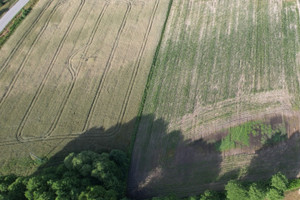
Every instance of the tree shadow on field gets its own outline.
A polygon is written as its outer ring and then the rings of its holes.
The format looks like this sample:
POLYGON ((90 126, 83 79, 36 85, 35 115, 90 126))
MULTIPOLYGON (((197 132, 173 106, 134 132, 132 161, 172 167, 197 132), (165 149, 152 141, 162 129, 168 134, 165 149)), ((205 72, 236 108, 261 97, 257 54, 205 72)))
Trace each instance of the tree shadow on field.
MULTIPOLYGON (((129 196, 138 199, 174 194, 180 197, 188 196, 202 192, 207 189, 219 190, 224 189, 224 185, 231 179, 238 179, 244 181, 253 181, 266 180, 279 171, 283 173, 289 178, 296 178, 300 171, 300 135, 299 131, 289 132, 289 137, 281 132, 276 132, 269 138, 259 145, 253 141, 253 146, 248 147, 235 151, 240 153, 231 155, 227 153, 224 154, 216 150, 216 145, 226 134, 212 143, 202 140, 194 140, 186 139, 180 130, 168 131, 168 123, 161 119, 142 118, 137 135, 133 153, 131 166, 129 174, 128 191, 129 196), (230 158, 237 157, 233 160, 240 159, 240 155, 242 159, 238 163, 232 162, 226 163, 230 158), (221 171, 221 167, 223 172, 228 171, 224 175, 221 171)), ((272 118, 270 122, 265 121, 273 126, 272 118)), ((286 125, 286 130, 290 129, 290 125, 286 125)), ((258 136, 259 141, 262 141, 258 136)))
POLYGON ((300 133, 297 131, 288 138, 281 135, 276 134, 269 138, 264 145, 255 151, 255 155, 251 160, 249 164, 228 172, 221 177, 220 176, 220 180, 237 179, 248 182, 252 182, 268 180, 270 178, 276 173, 281 172, 289 178, 292 179, 299 177, 300 169, 300 133), (242 175, 244 171, 244 175, 240 176, 242 175))
MULTIPOLYGON (((121 124, 117 124, 107 129, 102 127, 96 128, 92 128, 71 141, 66 139, 67 142, 61 150, 52 150, 57 152, 51 157, 47 163, 40 167, 36 174, 43 168, 55 165, 60 164, 67 155, 72 152, 80 152, 84 150, 91 150, 99 153, 113 149, 119 149, 130 152, 130 144, 134 132, 138 129, 132 155, 131 165, 128 180, 128 194, 132 197, 139 199, 161 195, 176 194, 179 196, 186 196, 192 194, 198 194, 204 190, 210 188, 211 184, 219 175, 221 160, 221 154, 215 150, 214 144, 210 144, 202 140, 193 141, 188 139, 185 139, 181 131, 177 130, 168 132, 168 122, 162 119, 156 119, 154 115, 145 115, 140 118, 139 128, 136 127, 137 118, 132 119, 127 123, 121 124), (111 135, 115 130, 119 131, 115 134, 111 135)), ((57 142, 57 145, 63 146, 57 142)))
POLYGON ((106 129, 102 126, 98 127, 94 127, 81 134, 77 137, 73 139, 68 138, 68 136, 64 139, 57 140, 56 145, 49 151, 47 155, 52 155, 48 161, 48 162, 43 165, 37 170, 37 174, 43 168, 44 168, 62 163, 63 159, 70 153, 73 152, 78 153, 85 150, 90 150, 98 153, 107 152, 113 149, 119 149, 128 152, 132 138, 131 137, 136 125, 136 117, 127 123, 121 124, 116 124, 110 128, 106 129))
POLYGON ((254 153, 257 155, 252 159, 248 169, 248 174, 243 178, 248 181, 261 180, 265 180, 269 178, 274 174, 278 172, 282 172, 284 174, 289 178, 296 178, 300 171, 300 134, 297 130, 297 132, 293 133, 289 138, 283 141, 280 141, 274 144, 273 143, 278 137, 275 135, 266 142, 268 143, 254 153))
POLYGON ((266 141, 264 145, 256 150, 254 156, 251 161, 247 160, 250 165, 246 165, 241 167, 247 167, 247 173, 240 176, 242 169, 237 166, 224 166, 229 168, 227 173, 221 175, 221 163, 223 172, 224 168, 223 163, 226 155, 216 150, 216 142, 219 142, 222 138, 216 138, 217 141, 211 142, 202 139, 194 140, 190 139, 179 130, 169 130, 169 123, 162 119, 151 115, 145 115, 138 119, 134 118, 128 122, 123 124, 117 124, 107 129, 103 127, 96 127, 90 129, 76 138, 71 140, 67 138, 64 147, 60 150, 55 150, 56 152, 42 168, 54 165, 62 162, 64 157, 73 152, 80 152, 84 150, 91 150, 97 152, 109 151, 112 149, 119 149, 130 152, 130 144, 136 131, 135 141, 132 152, 131 163, 128 178, 128 186, 127 191, 130 198, 137 199, 142 199, 173 194, 182 197, 201 193, 207 189, 219 190, 223 189, 228 180, 236 178, 248 181, 256 181, 270 178, 276 172, 281 171, 290 178, 294 178, 298 175, 300 167, 300 133, 296 132, 287 139, 283 141, 276 134, 266 141), (137 128, 137 119, 140 125, 137 128))
POLYGON ((128 183, 128 194, 131 198, 138 199, 143 199, 155 196, 162 196, 172 194, 182 197, 202 192, 207 189, 215 188, 220 183, 214 183, 220 172, 220 167, 222 160, 221 152, 216 151, 215 144, 207 142, 202 139, 197 140, 186 139, 180 130, 168 131, 168 123, 162 119, 155 119, 154 116, 143 116, 137 134, 134 149, 133 151, 128 183))

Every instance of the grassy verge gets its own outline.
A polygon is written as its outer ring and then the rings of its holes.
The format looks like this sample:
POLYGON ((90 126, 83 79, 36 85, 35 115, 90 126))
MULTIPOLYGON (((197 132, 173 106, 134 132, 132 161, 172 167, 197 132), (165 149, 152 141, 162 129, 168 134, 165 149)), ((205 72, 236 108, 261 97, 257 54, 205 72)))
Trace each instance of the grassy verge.
POLYGON ((34 6, 38 1, 39 0, 30 0, 25 6, 13 19, 2 32, 0 36, 0 49, 4 44, 17 28, 25 18, 30 12, 34 6))
POLYGON ((0 17, 2 17, 14 4, 18 1, 16 0, 5 0, 7 1, 2 0, 1 2, 0 0, 0 17))

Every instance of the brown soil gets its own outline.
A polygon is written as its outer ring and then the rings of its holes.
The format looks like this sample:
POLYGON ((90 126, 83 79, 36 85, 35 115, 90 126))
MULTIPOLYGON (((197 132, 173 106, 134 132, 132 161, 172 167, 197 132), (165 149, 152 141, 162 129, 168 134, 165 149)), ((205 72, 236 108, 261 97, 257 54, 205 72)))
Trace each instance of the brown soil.
POLYGON ((284 200, 299 200, 300 198, 300 191, 299 190, 295 190, 293 191, 292 191, 285 193, 285 196, 284 200))

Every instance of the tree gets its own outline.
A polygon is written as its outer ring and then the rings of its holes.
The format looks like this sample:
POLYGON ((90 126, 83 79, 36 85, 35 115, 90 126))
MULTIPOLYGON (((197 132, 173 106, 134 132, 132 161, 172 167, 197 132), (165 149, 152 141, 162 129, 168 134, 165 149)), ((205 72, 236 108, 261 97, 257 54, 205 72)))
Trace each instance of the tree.
POLYGON ((247 193, 247 192, 243 186, 238 182, 234 180, 232 180, 228 182, 225 187, 226 193, 226 195, 227 199, 232 200, 245 200, 249 199, 247 193))
POLYGON ((112 150, 109 155, 109 159, 113 161, 121 168, 123 172, 126 172, 128 168, 129 162, 129 160, 126 154, 123 152, 119 150, 112 150))
POLYGON ((249 200, 260 200, 264 199, 266 195, 264 191, 255 183, 253 183, 250 187, 248 192, 249 198, 249 200))
POLYGON ((203 192, 205 193, 201 195, 200 200, 220 200, 220 198, 218 194, 214 191, 205 190, 207 191, 203 192))
POLYGON ((288 183, 288 179, 283 174, 279 172, 279 173, 276 174, 272 176, 271 182, 271 186, 278 190, 279 191, 284 192, 287 188, 288 183))
POLYGON ((17 176, 13 175, 6 175, 8 176, 4 176, 0 177, 0 193, 3 194, 8 192, 8 188, 10 184, 11 184, 16 180, 17 176))
POLYGON ((25 178, 21 177, 18 177, 13 183, 9 185, 8 190, 8 199, 12 200, 16 199, 17 200, 23 199, 25 198, 24 194, 26 190, 26 182, 25 178))
POLYGON ((268 192, 266 196, 268 200, 280 200, 284 198, 282 197, 284 197, 282 192, 278 191, 277 189, 271 188, 268 192))
POLYGON ((0 200, 4 199, 15 200, 27 199, 32 200, 50 200, 54 199, 59 200, 71 199, 92 200, 115 200, 125 198, 125 185, 127 169, 129 164, 129 160, 124 152, 118 150, 114 150, 110 154, 106 153, 99 154, 89 151, 84 151, 78 154, 70 153, 64 160, 64 164, 54 167, 45 168, 35 175, 28 177, 19 177, 12 175, 0 177, 0 200))

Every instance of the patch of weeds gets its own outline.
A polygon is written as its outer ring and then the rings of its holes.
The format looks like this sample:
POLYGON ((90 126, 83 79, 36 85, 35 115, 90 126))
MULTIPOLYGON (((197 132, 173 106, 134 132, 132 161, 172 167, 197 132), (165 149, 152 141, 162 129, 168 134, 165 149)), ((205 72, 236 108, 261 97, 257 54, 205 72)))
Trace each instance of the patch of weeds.
POLYGON ((287 139, 287 136, 286 131, 284 126, 279 126, 278 128, 272 129, 271 125, 269 124, 264 124, 263 122, 259 121, 252 121, 243 124, 239 126, 235 127, 229 129, 229 132, 225 138, 218 142, 216 142, 216 149, 221 152, 224 151, 236 148, 249 147, 250 145, 250 136, 255 137, 260 137, 260 141, 261 145, 269 145, 278 143, 287 139))
POLYGON ((264 145, 272 145, 286 140, 287 138, 287 134, 281 133, 280 131, 276 131, 275 134, 274 134, 270 137, 266 137, 266 135, 263 136, 265 137, 262 137, 261 143, 264 145))

